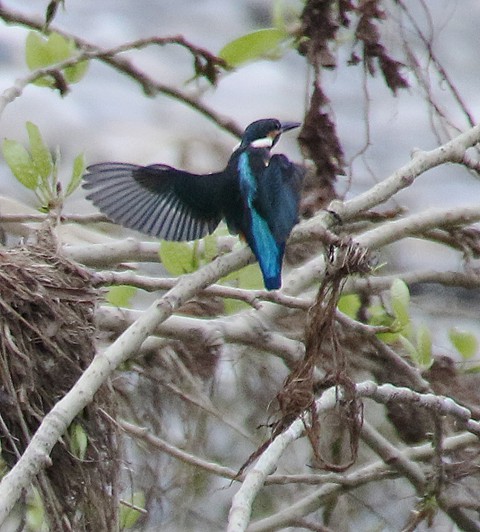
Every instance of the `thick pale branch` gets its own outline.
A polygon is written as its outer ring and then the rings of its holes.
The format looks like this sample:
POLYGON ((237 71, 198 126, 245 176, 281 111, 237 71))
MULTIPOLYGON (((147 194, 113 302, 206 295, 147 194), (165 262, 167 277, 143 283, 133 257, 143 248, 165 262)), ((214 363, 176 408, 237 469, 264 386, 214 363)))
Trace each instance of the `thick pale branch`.
POLYGON ((383 460, 385 464, 388 464, 401 473, 415 488, 420 495, 424 493, 426 482, 426 477, 420 466, 411 460, 372 426, 368 422, 364 421, 362 428, 361 437, 364 442, 383 460))
MULTIPOLYGON (((259 490, 272 470, 277 466, 283 453, 290 443, 301 437, 304 431, 304 419, 296 419, 287 430, 278 436, 259 458, 246 475, 245 480, 233 499, 229 517, 229 532, 239 532, 247 529, 253 502, 259 490)), ((388 384, 380 386, 373 382, 365 382, 356 385, 357 397, 367 397, 381 403, 386 403, 390 401, 405 402, 413 402, 418 406, 432 410, 441 415, 452 415, 463 423, 467 429, 478 436, 480 435, 480 423, 472 420, 470 411, 449 398, 437 396, 432 394, 419 394, 407 388, 401 388, 388 384)), ((330 388, 316 401, 316 411, 320 413, 331 409, 337 401, 342 399, 343 394, 341 390, 330 388)), ((412 471, 408 474, 420 485, 421 478, 416 478, 417 474, 412 471)))
MULTIPOLYGON (((338 217, 343 223, 352 220, 360 213, 384 203, 399 191, 413 184, 416 179, 428 170, 445 163, 462 163, 466 150, 480 142, 480 124, 455 137, 444 145, 427 152, 415 151, 411 161, 371 189, 346 202, 334 201, 328 206, 328 211, 324 211, 297 227, 294 233, 295 238, 302 239, 318 233, 319 228, 326 229, 337 223, 338 217), (332 216, 329 212, 334 212, 337 216, 332 216)), ((376 249, 382 245, 405 236, 414 234, 435 227, 434 222, 444 227, 446 219, 441 219, 442 214, 449 218, 447 224, 471 223, 478 220, 478 207, 473 206, 468 208, 463 217, 461 207, 445 211, 432 211, 424 218, 420 215, 399 220, 399 226, 392 226, 395 222, 385 224, 362 235, 356 239, 360 244, 376 249)), ((285 282, 287 292, 292 295, 298 295, 316 278, 320 278, 324 269, 323 257, 319 259, 315 258, 302 268, 296 270, 285 282)))
MULTIPOLYGON (((151 333, 164 337, 192 342, 202 340, 208 344, 219 345, 226 343, 245 345, 261 350, 273 353, 284 360, 289 365, 293 365, 303 353, 303 344, 276 332, 269 330, 266 326, 260 327, 257 323, 253 324, 241 316, 236 316, 235 319, 221 318, 208 320, 176 315, 157 326, 151 333)), ((97 324, 99 328, 121 333, 144 314, 140 311, 124 309, 116 309, 112 307, 101 307, 97 313, 97 324)))
MULTIPOLYGON (((385 476, 390 469, 384 461, 380 461, 365 466, 353 472, 339 475, 335 473, 323 475, 310 475, 310 477, 325 477, 323 482, 316 481, 312 478, 310 483, 323 484, 317 489, 275 514, 252 523, 248 528, 248 532, 262 532, 278 530, 293 524, 296 518, 307 515, 330 501, 335 497, 340 495, 349 489, 353 489, 385 476)), ((474 444, 477 440, 475 436, 469 433, 464 433, 445 439, 444 451, 453 451, 474 444)), ((426 444, 404 450, 403 453, 407 459, 414 460, 431 459, 434 451, 431 444, 426 444)), ((271 475, 268 479, 275 479, 279 475, 271 475)), ((308 478, 303 479, 308 482, 308 478)))
POLYGON ((383 246, 410 236, 420 235, 425 232, 431 229, 441 227, 453 227, 467 225, 480 221, 480 207, 476 204, 474 205, 461 206, 450 209, 431 209, 417 214, 413 214, 402 219, 383 224, 359 236, 357 240, 360 244, 371 249, 378 249, 383 246))
POLYGON ((28 487, 33 479, 43 468, 54 445, 68 427, 76 415, 90 402, 97 391, 117 367, 139 349, 146 338, 177 309, 199 291, 228 273, 232 268, 244 265, 250 260, 251 254, 244 249, 234 254, 221 257, 194 274, 181 278, 175 287, 164 296, 153 303, 145 313, 102 353, 98 354, 68 394, 60 400, 46 416, 24 453, 13 468, 0 482, 0 525, 3 523, 24 489, 28 487))
POLYGON ((343 293, 350 293, 367 292, 370 294, 378 293, 389 289, 393 281, 399 278, 409 285, 418 284, 440 284, 446 286, 468 288, 480 288, 480 275, 474 271, 464 272, 454 271, 416 270, 418 271, 398 272, 398 274, 374 277, 369 277, 368 279, 358 278, 352 278, 347 281, 344 287, 343 293))
MULTIPOLYGON (((355 237, 355 242, 362 246, 372 250, 376 250, 386 245, 408 237, 415 236, 436 226, 459 226, 463 224, 470 224, 480 220, 480 209, 477 204, 468 206, 458 207, 450 209, 434 209, 418 214, 413 214, 402 219, 383 224, 355 237)), ((325 270, 325 257, 321 255, 314 257, 285 277, 285 291, 290 295, 297 295, 302 293, 315 282, 319 282, 323 277, 325 270)), ((311 219, 300 226, 298 231, 303 231, 306 225, 310 225, 311 219)), ((280 310, 270 307, 272 312, 270 317, 273 318, 280 310)), ((318 218, 323 223, 329 223, 330 217, 318 218)), ((350 202, 346 202, 344 208, 348 210, 350 202)))
POLYGON ((64 246, 63 251, 70 259, 90 267, 100 267, 102 268, 111 267, 123 262, 159 262, 159 257, 158 253, 160 244, 157 242, 141 242, 134 238, 129 238, 119 241, 113 241, 103 244, 74 245, 64 246))
MULTIPOLYGON (((335 484, 345 487, 354 488, 363 483, 395 476, 390 467, 391 460, 410 463, 414 461, 432 459, 434 450, 431 444, 424 444, 419 446, 405 449, 400 452, 398 450, 393 454, 388 455, 387 460, 382 460, 363 466, 351 473, 328 473, 287 475, 277 474, 269 475, 266 479, 265 485, 280 484, 299 484, 316 485, 335 484)), ((143 441, 155 448, 181 461, 200 468, 206 472, 232 480, 243 481, 245 474, 238 475, 236 470, 205 460, 181 449, 152 434, 147 428, 141 427, 125 421, 118 421, 119 425, 132 437, 143 441)), ((452 452, 478 442, 476 436, 470 433, 463 433, 444 439, 444 452, 452 452)))
MULTIPOLYGON (((260 308, 259 301, 267 301, 279 304, 288 308, 308 310, 313 303, 313 299, 308 299, 293 297, 287 295, 279 291, 253 290, 244 289, 215 284, 210 286, 199 294, 239 300, 244 302, 250 305, 254 308, 260 308)), ((94 277, 95 286, 128 285, 133 286, 148 291, 166 290, 172 288, 177 282, 177 278, 161 278, 137 274, 131 271, 119 272, 106 271, 96 273, 94 277)))
POLYGON ((345 221, 352 219, 358 213, 380 205, 389 199, 399 191, 411 185, 421 175, 433 168, 446 163, 462 163, 466 150, 480 142, 480 124, 457 136, 445 144, 431 151, 415 151, 412 155, 412 160, 381 182, 364 193, 343 204, 330 205, 332 209, 345 221))
MULTIPOLYGON (((38 213, 12 214, 4 214, 0 215, 0 223, 23 223, 36 222, 41 223, 45 221, 49 218, 49 214, 43 214, 36 212, 38 213)), ((106 222, 110 221, 104 214, 90 214, 88 215, 74 214, 60 216, 62 222, 69 223, 86 224, 106 222)))
MULTIPOLYGON (((115 266, 120 262, 160 262, 159 253, 161 243, 158 241, 154 242, 140 241, 135 238, 127 238, 120 240, 111 240, 104 244, 96 244, 64 245, 63 252, 70 258, 75 261, 88 266, 100 268, 102 267, 107 268, 115 266)), ((226 250, 231 250, 233 243, 237 240, 232 236, 218 237, 217 242, 218 249, 222 252, 226 250)), ((251 259, 253 262, 253 255, 251 259)))

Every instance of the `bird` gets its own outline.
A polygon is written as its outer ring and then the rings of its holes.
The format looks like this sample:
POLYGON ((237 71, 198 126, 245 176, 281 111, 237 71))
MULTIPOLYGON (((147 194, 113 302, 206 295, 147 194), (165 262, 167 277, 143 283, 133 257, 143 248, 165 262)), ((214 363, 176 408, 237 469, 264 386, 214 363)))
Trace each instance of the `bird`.
POLYGON ((247 126, 223 171, 200 175, 177 169, 165 164, 154 164, 146 166, 117 162, 106 162, 90 165, 83 177, 83 188, 88 191, 87 198, 104 214, 114 222, 124 226, 158 238, 173 241, 193 241, 212 233, 223 219, 231 233, 238 234, 245 240, 258 261, 267 291, 281 288, 281 272, 286 242, 299 217, 300 193, 305 171, 302 166, 291 161, 283 154, 270 154, 283 132, 299 127, 301 123, 283 121, 273 118, 255 120, 247 126))

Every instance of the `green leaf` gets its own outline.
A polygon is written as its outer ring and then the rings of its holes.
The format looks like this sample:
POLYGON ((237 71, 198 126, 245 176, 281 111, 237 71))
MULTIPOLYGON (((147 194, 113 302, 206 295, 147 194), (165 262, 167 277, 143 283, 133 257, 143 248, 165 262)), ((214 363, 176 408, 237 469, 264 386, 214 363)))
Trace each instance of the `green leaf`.
MULTIPOLYGON (((137 522, 142 513, 137 510, 123 504, 120 506, 119 519, 120 529, 124 529, 132 528, 137 522)), ((132 505, 143 509, 145 505, 145 496, 143 492, 135 492, 130 499, 126 501, 132 505)))
POLYGON ((410 296, 408 287, 405 282, 400 279, 395 279, 392 284, 390 290, 392 311, 402 327, 406 327, 410 321, 409 310, 410 296))
POLYGON ((5 138, 2 145, 2 151, 5 159, 13 174, 19 182, 29 189, 34 190, 37 188, 39 181, 39 176, 36 168, 28 151, 19 142, 5 138))
POLYGON ((53 168, 53 162, 51 153, 43 141, 39 130, 37 126, 31 122, 27 122, 26 127, 29 137, 31 157, 40 177, 45 181, 50 175, 53 168))
MULTIPOLYGON (((229 274, 221 279, 222 284, 226 284, 246 289, 263 289, 263 279, 260 268, 257 263, 253 263, 229 274)), ((231 299, 226 299, 224 303, 226 314, 233 314, 250 307, 251 306, 242 301, 231 299)))
POLYGON ((449 337, 452 343, 464 360, 470 359, 475 356, 478 351, 478 343, 477 339, 474 334, 457 328, 452 328, 449 332, 449 337))
POLYGON ((70 53, 67 40, 55 32, 51 33, 49 37, 45 38, 39 33, 34 31, 30 31, 27 36, 25 53, 26 61, 28 68, 32 70, 48 66, 68 58, 70 53))
POLYGON ((159 252, 161 262, 170 274, 176 276, 195 271, 197 268, 197 263, 195 251, 192 246, 184 242, 180 242, 162 241, 159 252))
POLYGON ((249 33, 230 42, 223 47, 218 55, 231 67, 236 67, 244 63, 261 58, 278 58, 280 44, 290 36, 283 30, 278 28, 268 28, 249 33))
POLYGON ((339 311, 348 316, 355 319, 360 308, 361 304, 360 297, 356 294, 347 294, 341 296, 337 306, 339 311))
POLYGON ((73 423, 70 428, 70 449, 73 455, 81 460, 85 459, 86 452, 88 445, 88 436, 85 430, 80 423, 73 423))
POLYGON ((246 289, 264 289, 263 281, 263 277, 259 266, 257 263, 253 263, 242 268, 238 271, 238 287, 246 289))
MULTIPOLYGON (((77 53, 77 48, 73 39, 68 39, 57 33, 53 32, 46 38, 37 32, 31 31, 28 35, 26 41, 26 63, 30 70, 41 68, 56 64, 72 57, 77 53)), ((80 80, 85 73, 88 67, 88 61, 80 61, 80 62, 65 69, 64 71, 65 79, 70 83, 74 83, 80 80)), ((35 81, 35 84, 42 86, 52 86, 54 82, 51 77, 46 76, 35 81)))
POLYGON ((35 531, 41 531, 45 522, 45 514, 43 502, 41 497, 38 491, 34 488, 29 495, 27 503, 26 519, 27 521, 28 530, 35 531))
POLYGON ((418 329, 416 334, 417 340, 417 352, 418 358, 414 361, 423 369, 427 369, 431 366, 433 362, 432 351, 432 340, 430 331, 425 325, 421 325, 418 329))
MULTIPOLYGON (((0 480, 8 473, 8 467, 5 461, 1 455, 0 453, 0 480)), ((1 445, 0 447, 0 451, 1 453, 1 445)))
POLYGON ((117 286, 110 286, 107 293, 106 298, 107 302, 116 307, 120 307, 127 308, 130 306, 131 300, 136 293, 138 288, 128 285, 119 285, 117 286))
POLYGON ((465 374, 473 374, 480 373, 480 366, 476 365, 478 366, 473 366, 466 369, 464 371, 465 374))
POLYGON ((286 11, 285 6, 283 1, 278 0, 274 0, 272 6, 272 20, 276 28, 285 30, 286 26, 286 11))
POLYGON ((247 309, 248 308, 252 308, 248 304, 242 301, 234 299, 225 299, 224 302, 224 308, 225 314, 230 315, 235 314, 242 311, 247 309))
POLYGON ((66 197, 70 196, 79 186, 86 167, 84 154, 83 153, 76 156, 73 163, 72 173, 71 178, 67 186, 65 194, 66 197))
POLYGON ((386 312, 385 307, 378 305, 374 305, 369 308, 370 317, 368 321, 369 324, 375 326, 383 326, 392 328, 392 332, 386 332, 376 333, 376 336, 382 341, 388 344, 394 344, 399 338, 401 329, 396 319, 386 312))
POLYGON ((74 65, 67 67, 64 71, 66 80, 70 83, 76 83, 82 79, 86 73, 88 69, 89 63, 86 59, 82 61, 80 61, 74 65))
POLYGON ((64 7, 64 0, 51 0, 47 7, 45 18, 45 25, 47 28, 57 13, 58 7, 60 4, 64 7))
POLYGON ((203 240, 204 245, 203 258, 206 263, 210 263, 219 254, 217 242, 217 237, 213 235, 207 235, 203 240))
POLYGON ((419 359, 419 355, 417 350, 413 344, 407 338, 402 335, 399 335, 398 339, 402 345, 408 353, 412 359, 412 360, 416 361, 419 359))

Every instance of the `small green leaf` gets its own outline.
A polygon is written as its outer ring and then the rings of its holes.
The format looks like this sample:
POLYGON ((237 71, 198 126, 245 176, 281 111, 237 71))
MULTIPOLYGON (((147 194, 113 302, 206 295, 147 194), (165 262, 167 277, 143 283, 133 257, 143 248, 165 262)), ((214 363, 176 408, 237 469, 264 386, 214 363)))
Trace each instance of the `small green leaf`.
MULTIPOLYGON (((57 33, 53 32, 46 38, 37 32, 31 31, 28 35, 26 41, 26 63, 30 70, 46 67, 59 63, 72 57, 77 53, 77 48, 73 39, 68 39, 57 33)), ((81 61, 78 63, 66 68, 64 72, 65 78, 69 83, 74 83, 80 80, 85 73, 88 67, 88 61, 81 61)), ((51 77, 46 76, 35 81, 35 84, 43 86, 53 86, 54 82, 51 77)))
POLYGON ((400 279, 395 279, 392 284, 390 291, 392 311, 402 327, 406 327, 410 321, 409 311, 410 295, 408 287, 405 282, 400 279))
MULTIPOLYGON (((246 289, 260 289, 264 288, 262 275, 258 263, 253 263, 231 273, 221 279, 221 283, 230 285, 246 289)), ((225 299, 224 306, 226 314, 233 314, 250 307, 248 304, 242 301, 231 299, 225 299)))
POLYGON ((432 340, 430 331, 425 325, 421 325, 417 330, 416 336, 417 338, 417 350, 418 358, 414 361, 423 369, 427 369, 431 366, 433 362, 432 351, 432 340))
POLYGON ((457 328, 452 328, 449 332, 449 337, 452 343, 464 360, 468 360, 475 356, 478 351, 478 343, 477 339, 474 334, 457 328))
POLYGON ((49 66, 67 59, 72 55, 72 48, 69 44, 69 40, 54 31, 46 38, 37 32, 32 31, 27 35, 26 44, 26 63, 30 70, 33 70, 44 67, 49 66))
POLYGON ((238 271, 238 287, 246 289, 264 289, 263 281, 263 277, 259 266, 257 263, 253 263, 242 268, 238 271))
POLYGON ((180 242, 162 241, 159 252, 160 260, 169 273, 176 276, 195 271, 197 268, 197 263, 195 251, 192 246, 184 242, 180 242))
POLYGON ((361 304, 360 297, 356 294, 347 294, 341 296, 337 306, 339 311, 348 316, 355 319, 360 308, 361 304))
POLYGON ((290 36, 284 30, 277 28, 268 28, 252 32, 242 36, 226 44, 218 54, 230 67, 236 67, 244 63, 261 58, 278 58, 279 48, 280 44, 290 36))
POLYGON ((76 156, 73 163, 72 173, 71 178, 67 186, 65 194, 66 197, 70 196, 78 187, 80 185, 82 177, 84 173, 86 164, 84 155, 83 153, 76 156))
POLYGON ((6 475, 8 471, 8 467, 4 459, 1 454, 1 444, 0 446, 0 480, 6 475))
POLYGON ((26 518, 28 530, 34 531, 38 531, 42 530, 45 523, 45 514, 43 502, 41 497, 38 491, 34 488, 28 497, 27 505, 26 518))
POLYGON ((285 6, 283 1, 274 0, 272 7, 272 20, 276 28, 286 30, 286 15, 285 17, 286 11, 285 6))
POLYGON ((82 61, 80 61, 74 65, 67 67, 64 71, 66 80, 70 83, 76 83, 82 79, 86 73, 88 69, 89 63, 86 59, 82 61))
POLYGON ((219 254, 217 242, 217 237, 214 235, 207 235, 203 240, 204 245, 203 258, 206 263, 210 263, 219 254))
POLYGON ((392 344, 397 341, 400 334, 401 329, 396 319, 386 312, 385 308, 379 305, 375 305, 368 308, 370 316, 368 322, 370 325, 377 326, 390 327, 393 332, 386 332, 376 333, 376 336, 382 341, 388 344, 392 344))
POLYGON ((128 308, 131 304, 131 300, 136 293, 138 288, 128 285, 119 285, 117 286, 110 286, 107 293, 106 298, 107 302, 116 307, 128 308))
POLYGON ((398 339, 402 345, 408 353, 412 359, 412 360, 416 361, 419 359, 419 355, 417 350, 413 344, 407 338, 402 335, 399 335, 398 339))
POLYGON ((225 299, 224 302, 224 308, 225 314, 230 315, 235 314, 242 311, 248 309, 246 308, 251 308, 248 304, 242 301, 234 299, 225 299))
POLYGON ((40 177, 45 181, 50 175, 53 168, 53 162, 51 153, 43 141, 39 130, 37 126, 31 122, 26 122, 26 128, 29 136, 31 157, 40 177))
POLYGON ((27 36, 26 40, 25 57, 27 66, 31 71, 45 66, 51 64, 51 58, 49 54, 47 57, 46 46, 46 41, 38 32, 30 31, 27 36))
MULTIPOLYGON (((142 515, 141 512, 124 504, 121 504, 120 509, 119 516, 119 520, 120 528, 125 529, 132 528, 137 522, 140 516, 142 515)), ((144 509, 145 503, 145 496, 143 492, 135 492, 130 499, 125 501, 133 506, 144 509)))
POLYGON ((16 141, 8 139, 4 139, 2 146, 2 151, 5 159, 13 174, 21 184, 30 189, 33 190, 38 186, 39 178, 38 172, 28 151, 24 147, 23 145, 16 141))
POLYGON ((480 373, 480 366, 476 365, 478 366, 473 366, 468 368, 464 370, 464 373, 469 374, 473 374, 480 373))
POLYGON ((64 0, 51 0, 47 7, 45 18, 45 27, 48 27, 51 22, 57 13, 58 7, 60 4, 64 7, 64 0))
POLYGON ((81 460, 85 459, 86 452, 88 445, 88 436, 85 430, 80 423, 73 423, 70 428, 70 449, 73 455, 81 460))

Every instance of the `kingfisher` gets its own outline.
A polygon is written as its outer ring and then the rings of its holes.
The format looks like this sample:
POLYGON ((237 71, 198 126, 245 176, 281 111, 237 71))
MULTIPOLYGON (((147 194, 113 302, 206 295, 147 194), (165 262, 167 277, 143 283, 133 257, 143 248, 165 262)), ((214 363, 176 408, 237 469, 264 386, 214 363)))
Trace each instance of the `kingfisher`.
POLYGON ((116 162, 108 162, 91 165, 83 177, 83 188, 89 191, 87 198, 115 223, 163 239, 173 241, 193 241, 212 233, 223 218, 231 234, 238 234, 245 239, 260 265, 266 289, 273 290, 281 287, 281 271, 286 242, 294 225, 298 222, 300 193, 304 174, 303 167, 292 162, 283 154, 271 154, 271 150, 284 132, 300 127, 299 122, 283 122, 273 118, 254 121, 246 129, 223 171, 198 175, 163 164, 154 164, 147 166, 116 162))

